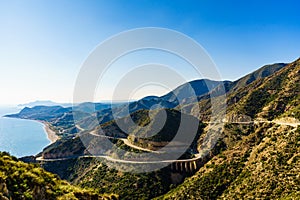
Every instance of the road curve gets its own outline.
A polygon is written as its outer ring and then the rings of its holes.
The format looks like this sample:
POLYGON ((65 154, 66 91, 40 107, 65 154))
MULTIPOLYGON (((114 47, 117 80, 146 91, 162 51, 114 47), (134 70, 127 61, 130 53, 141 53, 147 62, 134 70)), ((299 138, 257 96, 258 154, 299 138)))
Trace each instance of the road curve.
MULTIPOLYGON (((202 158, 203 154, 195 154, 195 157, 190 159, 176 160, 168 160, 148 161, 135 161, 116 159, 108 156, 102 155, 93 155, 73 156, 63 158, 49 159, 45 159, 41 157, 37 157, 36 160, 39 161, 51 162, 56 161, 60 161, 78 158, 101 158, 114 162, 137 164, 152 164, 165 163, 182 162, 189 162, 196 161, 202 158)), ((229 123, 240 124, 247 124, 256 123, 254 124, 261 123, 272 123, 280 125, 289 126, 291 126, 297 128, 300 124, 300 123, 294 123, 275 121, 255 120, 256 121, 242 122, 231 122, 229 123)), ((98 135, 93 132, 90 132, 92 135, 100 137, 104 137, 112 139, 119 139, 123 140, 125 144, 131 147, 144 151, 149 151, 153 152, 151 150, 142 148, 134 145, 130 143, 127 139, 121 138, 116 138, 102 135, 98 135)), ((227 123, 229 122, 225 122, 223 123, 227 123)))

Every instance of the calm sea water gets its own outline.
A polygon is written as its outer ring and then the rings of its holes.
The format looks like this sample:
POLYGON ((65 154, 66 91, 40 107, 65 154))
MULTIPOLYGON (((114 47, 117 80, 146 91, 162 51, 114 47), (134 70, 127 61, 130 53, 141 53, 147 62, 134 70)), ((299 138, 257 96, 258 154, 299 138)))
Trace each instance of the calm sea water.
POLYGON ((50 143, 45 132, 43 124, 35 121, 9 118, 2 117, 3 115, 11 113, 16 113, 20 110, 18 108, 10 107, 0 107, 0 151, 4 151, 8 152, 12 155, 19 157, 31 155, 34 155, 40 152, 46 146, 50 143))

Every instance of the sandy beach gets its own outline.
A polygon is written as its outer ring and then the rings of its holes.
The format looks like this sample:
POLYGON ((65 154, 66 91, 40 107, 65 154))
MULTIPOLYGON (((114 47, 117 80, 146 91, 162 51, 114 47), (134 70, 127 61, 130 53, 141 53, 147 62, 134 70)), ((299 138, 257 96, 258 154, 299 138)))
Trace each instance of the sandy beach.
POLYGON ((52 130, 51 129, 49 126, 50 125, 46 122, 40 122, 44 124, 44 128, 46 133, 47 133, 47 137, 50 142, 51 140, 51 143, 53 143, 57 140, 59 139, 59 135, 58 137, 55 132, 52 130))

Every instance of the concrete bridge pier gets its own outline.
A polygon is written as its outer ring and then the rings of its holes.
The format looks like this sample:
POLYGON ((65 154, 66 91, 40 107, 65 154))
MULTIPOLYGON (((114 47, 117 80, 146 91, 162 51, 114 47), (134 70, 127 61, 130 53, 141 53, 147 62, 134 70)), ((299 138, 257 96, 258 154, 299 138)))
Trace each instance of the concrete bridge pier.
POLYGON ((183 172, 184 170, 184 166, 183 162, 180 162, 180 171, 183 172))
POLYGON ((186 162, 184 163, 185 169, 184 171, 186 172, 190 172, 189 166, 189 162, 186 162))
POLYGON ((195 172, 198 168, 197 167, 197 162, 196 161, 192 161, 194 162, 192 163, 194 167, 195 172))

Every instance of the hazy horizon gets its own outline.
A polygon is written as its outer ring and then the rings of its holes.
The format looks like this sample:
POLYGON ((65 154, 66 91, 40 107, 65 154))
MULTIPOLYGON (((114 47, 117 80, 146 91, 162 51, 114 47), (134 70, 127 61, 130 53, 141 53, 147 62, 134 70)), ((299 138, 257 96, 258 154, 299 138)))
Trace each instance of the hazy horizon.
MULTIPOLYGON (((293 61, 300 57, 300 50, 298 46, 300 42, 300 17, 297 9, 300 3, 294 0, 284 2, 272 1, 272 3, 259 1, 243 2, 235 0, 229 1, 141 1, 134 0, 127 2, 119 0, 107 1, 56 1, 14 0, 10 1, 0 1, 0 22, 1 26, 0 41, 0 74, 1 94, 0 105, 11 104, 20 104, 40 100, 51 100, 57 102, 72 102, 75 82, 82 65, 90 54, 99 44, 112 36, 131 29, 147 27, 160 27, 181 32, 199 43, 209 55, 216 65, 222 80, 235 80, 255 70, 264 65, 281 62, 288 63, 293 61)), ((114 86, 118 83, 118 78, 122 78, 132 67, 147 63, 162 63, 171 67, 188 80, 203 78, 216 79, 216 77, 200 77, 191 70, 187 70, 188 64, 174 55, 153 51, 144 51, 130 54, 112 63, 110 70, 103 79, 101 90, 95 92, 95 102, 112 99, 114 86)), ((138 99, 145 96, 154 95, 159 96, 170 91, 170 88, 157 87, 153 86, 140 88, 131 94, 131 99, 138 99)))
MULTIPOLYGON (((2 103, 0 100, 0 106, 17 106, 23 104, 28 104, 38 102, 40 101, 43 102, 49 101, 53 103, 62 104, 77 104, 89 102, 96 103, 100 103, 119 102, 126 102, 129 100, 127 99, 114 99, 116 100, 110 99, 102 99, 93 101, 89 101, 73 102, 72 100, 68 101, 56 101, 52 99, 33 99, 25 102, 7 103, 2 103)), ((174 89, 186 82, 184 82, 179 84, 171 90, 169 91, 165 91, 159 94, 154 94, 148 93, 150 94, 144 94, 144 96, 140 96, 139 98, 131 99, 128 101, 136 101, 145 97, 150 96, 162 96, 170 92, 174 89)), ((220 80, 223 81, 235 81, 239 79, 248 74, 248 73, 240 76, 235 79, 230 79, 232 80, 226 79, 220 80)), ((260 66, 260 67, 253 69, 254 70, 249 73, 253 72, 263 66, 273 64, 277 64, 275 63, 268 63, 270 64, 265 64, 260 66)), ((199 80, 201 79, 191 79, 193 80, 189 80, 189 82, 192 81, 199 80)), ((289 61, 291 62, 295 60, 292 60, 292 61, 289 61)), ((277 63, 281 63, 283 62, 279 62, 277 63)), ((288 62, 286 62, 284 63, 290 63, 288 62)), ((297 59, 299 58, 294 59, 296 60, 297 59)), ((202 78, 205 79, 207 78, 202 78)), ((214 79, 209 79, 212 80, 214 79)))

